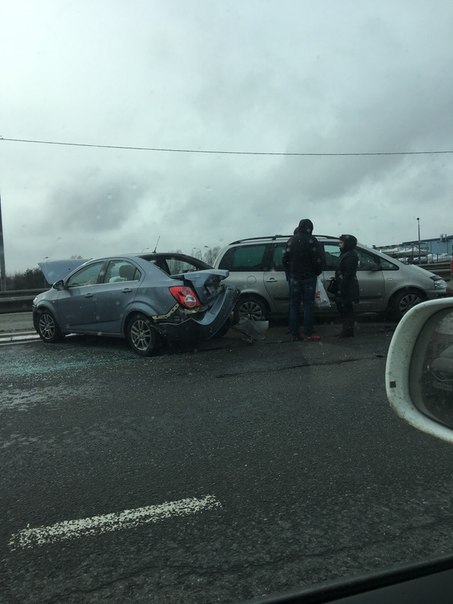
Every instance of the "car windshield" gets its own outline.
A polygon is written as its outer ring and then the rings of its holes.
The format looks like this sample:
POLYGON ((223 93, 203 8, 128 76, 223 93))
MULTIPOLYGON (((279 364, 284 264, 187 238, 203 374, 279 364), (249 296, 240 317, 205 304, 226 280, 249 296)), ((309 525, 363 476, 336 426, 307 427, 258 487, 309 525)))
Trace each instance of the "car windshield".
MULTIPOLYGON (((0 3, 1 40, 0 147, 0 404, 2 529, 0 597, 1 602, 236 602, 305 590, 451 554, 452 447, 403 423, 387 404, 384 375, 388 346, 400 319, 418 303, 451 295, 453 146, 453 2, 346 0, 6 0, 0 3)), ((421 367, 444 393, 451 320, 442 323, 448 346, 421 367)))

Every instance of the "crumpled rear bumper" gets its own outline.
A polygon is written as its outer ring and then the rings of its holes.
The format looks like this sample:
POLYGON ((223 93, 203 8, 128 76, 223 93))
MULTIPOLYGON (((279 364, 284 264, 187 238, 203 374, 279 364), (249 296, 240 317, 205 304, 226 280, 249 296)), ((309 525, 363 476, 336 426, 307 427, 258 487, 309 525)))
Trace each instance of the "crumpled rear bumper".
POLYGON ((178 322, 173 320, 169 321, 156 322, 154 326, 162 337, 169 342, 186 342, 207 340, 215 336, 230 318, 234 323, 234 309, 239 296, 239 290, 231 287, 225 287, 222 293, 211 308, 206 311, 203 315, 197 315, 189 316, 182 321, 178 322))

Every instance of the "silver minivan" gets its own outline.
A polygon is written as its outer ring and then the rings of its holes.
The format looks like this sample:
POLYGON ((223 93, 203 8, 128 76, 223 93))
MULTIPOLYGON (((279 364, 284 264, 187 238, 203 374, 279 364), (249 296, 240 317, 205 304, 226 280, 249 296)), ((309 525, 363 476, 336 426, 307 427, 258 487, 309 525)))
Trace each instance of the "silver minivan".
MULTIPOLYGON (((289 236, 277 236, 243 239, 233 242, 221 250, 214 263, 215 268, 225 269, 229 271, 228 284, 237 287, 241 292, 238 304, 240 315, 255 320, 264 320, 270 315, 280 315, 288 313, 288 284, 281 259, 289 236)), ((437 275, 414 265, 407 265, 376 250, 357 244, 359 260, 357 275, 360 289, 360 301, 357 307, 358 312, 387 313, 399 320, 408 309, 422 301, 439 297, 446 294, 446 282, 437 275)), ((321 276, 325 286, 334 275, 339 259, 340 251, 338 245, 339 239, 335 237, 316 235, 317 239, 323 247, 325 258, 324 270, 321 276)), ((326 314, 336 310, 333 303, 330 309, 318 309, 317 312, 326 314)))

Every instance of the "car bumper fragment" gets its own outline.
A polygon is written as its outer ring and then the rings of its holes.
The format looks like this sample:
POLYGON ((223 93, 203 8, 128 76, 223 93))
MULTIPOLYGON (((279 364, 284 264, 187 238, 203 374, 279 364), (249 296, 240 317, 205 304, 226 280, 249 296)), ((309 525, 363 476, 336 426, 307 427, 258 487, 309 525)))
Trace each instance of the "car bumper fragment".
POLYGON ((232 316, 236 302, 239 296, 239 291, 233 288, 225 288, 223 295, 219 297, 213 306, 200 316, 200 312, 198 315, 189 316, 180 322, 174 322, 162 320, 155 323, 155 327, 162 336, 164 338, 170 342, 185 342, 207 340, 213 337, 221 329, 228 319, 232 316))

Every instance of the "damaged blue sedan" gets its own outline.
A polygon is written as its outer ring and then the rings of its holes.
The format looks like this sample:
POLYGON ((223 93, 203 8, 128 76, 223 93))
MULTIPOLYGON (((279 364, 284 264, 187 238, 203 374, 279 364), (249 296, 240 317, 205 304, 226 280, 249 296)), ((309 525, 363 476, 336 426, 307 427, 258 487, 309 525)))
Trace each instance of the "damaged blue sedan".
MULTIPOLYGON (((223 335, 234 321, 234 310, 238 295, 237 290, 222 283, 228 276, 228 270, 208 269, 169 275, 152 261, 137 255, 124 255, 87 261, 53 283, 52 288, 36 297, 33 302, 33 321, 35 329, 44 342, 49 343, 60 341, 68 334, 82 334, 125 338, 134 352, 144 356, 155 354, 162 344, 179 342, 184 343, 210 339, 217 335, 223 335)), ((55 263, 40 264, 42 270, 56 276, 55 263)), ((61 265, 63 273, 68 263, 61 265)))

